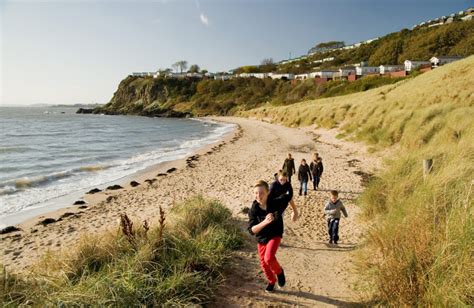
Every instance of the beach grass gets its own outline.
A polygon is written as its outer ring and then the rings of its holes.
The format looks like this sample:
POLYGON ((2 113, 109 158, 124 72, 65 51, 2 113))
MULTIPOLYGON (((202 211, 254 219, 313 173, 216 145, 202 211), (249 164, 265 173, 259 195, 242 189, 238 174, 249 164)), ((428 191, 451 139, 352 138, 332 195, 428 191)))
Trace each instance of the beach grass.
POLYGON ((207 200, 200 196, 196 196, 180 204, 174 205, 166 216, 163 212, 157 223, 131 222, 126 216, 122 216, 120 227, 102 234, 85 236, 75 245, 64 252, 48 254, 27 273, 12 274, 4 268, 0 276, 0 297, 3 306, 16 307, 22 305, 45 306, 87 306, 91 305, 106 306, 182 306, 202 304, 210 301, 218 285, 223 279, 222 270, 232 251, 243 245, 243 238, 240 230, 232 218, 231 212, 224 206, 215 200, 207 200))
POLYGON ((330 128, 338 128, 344 138, 365 142, 374 150, 390 149, 384 168, 372 180, 358 201, 363 210, 363 215, 370 226, 359 254, 358 266, 362 290, 366 291, 373 300, 382 305, 395 306, 474 306, 474 247, 474 215, 472 198, 474 166, 474 95, 472 84, 474 77, 474 55, 466 59, 441 67, 412 79, 360 93, 339 97, 304 102, 290 106, 281 107, 267 106, 241 114, 291 126, 315 125, 330 128), (430 174, 423 176, 422 163, 423 159, 433 159, 433 167, 430 174))

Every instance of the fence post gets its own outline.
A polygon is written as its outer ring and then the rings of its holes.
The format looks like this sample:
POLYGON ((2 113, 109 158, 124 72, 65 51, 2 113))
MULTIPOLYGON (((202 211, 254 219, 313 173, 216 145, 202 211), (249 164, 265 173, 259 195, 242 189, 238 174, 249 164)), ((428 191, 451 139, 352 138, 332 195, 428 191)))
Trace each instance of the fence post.
POLYGON ((433 161, 432 159, 424 159, 423 162, 423 177, 426 178, 426 176, 430 173, 432 169, 433 161))

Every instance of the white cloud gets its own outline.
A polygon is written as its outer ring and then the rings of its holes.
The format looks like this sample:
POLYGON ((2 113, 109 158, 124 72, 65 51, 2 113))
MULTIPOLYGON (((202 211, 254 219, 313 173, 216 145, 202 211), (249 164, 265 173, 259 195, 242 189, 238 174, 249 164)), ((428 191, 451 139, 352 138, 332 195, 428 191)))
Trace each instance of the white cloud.
POLYGON ((203 24, 207 26, 209 26, 209 20, 207 16, 202 13, 200 15, 200 19, 203 24))

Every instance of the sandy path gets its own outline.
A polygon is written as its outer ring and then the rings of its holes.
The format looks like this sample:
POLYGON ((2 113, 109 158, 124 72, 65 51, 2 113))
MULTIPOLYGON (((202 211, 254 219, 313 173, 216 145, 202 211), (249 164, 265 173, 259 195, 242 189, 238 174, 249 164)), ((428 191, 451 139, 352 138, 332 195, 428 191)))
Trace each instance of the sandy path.
MULTIPOLYGON (((75 242, 84 232, 93 232, 116 225, 119 213, 126 212, 129 216, 142 219, 157 217, 160 203, 165 209, 175 202, 197 194, 219 199, 228 206, 244 226, 247 218, 242 209, 250 206, 253 200, 252 185, 257 179, 271 180, 274 173, 280 168, 287 153, 291 151, 298 165, 301 158, 311 159, 311 155, 316 149, 323 159, 325 170, 320 185, 321 191, 310 191, 307 197, 295 197, 301 212, 301 219, 295 223, 291 222, 287 213, 284 239, 277 256, 285 270, 288 282, 285 288, 272 294, 263 293, 265 282, 259 269, 254 239, 248 236, 247 246, 236 254, 231 263, 224 285, 220 290, 216 305, 244 306, 293 305, 313 306, 334 305, 339 306, 358 302, 358 296, 350 287, 354 281, 352 257, 354 248, 359 244, 362 230, 357 221, 359 211, 352 200, 362 191, 361 176, 353 172, 369 172, 378 166, 378 161, 368 155, 362 146, 336 140, 334 131, 303 129, 294 129, 248 119, 234 118, 219 118, 241 125, 236 138, 221 143, 221 147, 199 156, 191 165, 177 164, 178 170, 167 176, 155 177, 156 181, 150 185, 142 182, 138 187, 102 194, 96 203, 83 210, 76 210, 75 215, 46 226, 22 225, 23 231, 0 236, 0 262, 14 269, 23 269, 49 249, 61 249, 75 242), (328 199, 328 189, 339 189, 349 213, 349 218, 341 220, 340 245, 334 248, 327 245, 326 223, 322 215, 323 202, 328 199)), ((44 216, 57 218, 62 212, 44 216)), ((298 190, 298 184, 293 182, 294 190, 298 190)))

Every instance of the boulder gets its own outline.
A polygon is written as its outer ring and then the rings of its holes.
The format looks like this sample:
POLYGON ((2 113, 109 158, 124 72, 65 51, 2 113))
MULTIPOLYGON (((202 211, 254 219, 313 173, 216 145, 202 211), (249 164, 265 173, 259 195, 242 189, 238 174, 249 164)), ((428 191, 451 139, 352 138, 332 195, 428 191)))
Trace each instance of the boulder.
POLYGON ((95 188, 86 193, 89 194, 93 194, 103 191, 101 189, 95 188))
POLYGON ((131 181, 130 184, 132 187, 135 187, 140 185, 141 184, 135 181, 131 181))
POLYGON ((82 205, 87 203, 83 200, 78 200, 74 202, 73 205, 82 205))
POLYGON ((45 219, 40 221, 37 225, 41 225, 45 226, 49 224, 57 222, 56 221, 56 219, 51 218, 47 218, 45 219))
POLYGON ((0 234, 7 234, 13 232, 21 231, 21 229, 14 226, 10 226, 6 227, 2 229, 0 229, 0 234))
POLYGON ((83 108, 79 108, 76 112, 76 114, 92 114, 94 110, 94 109, 83 108))
POLYGON ((119 185, 113 185, 108 187, 107 186, 107 190, 114 190, 123 189, 123 187, 119 185))

